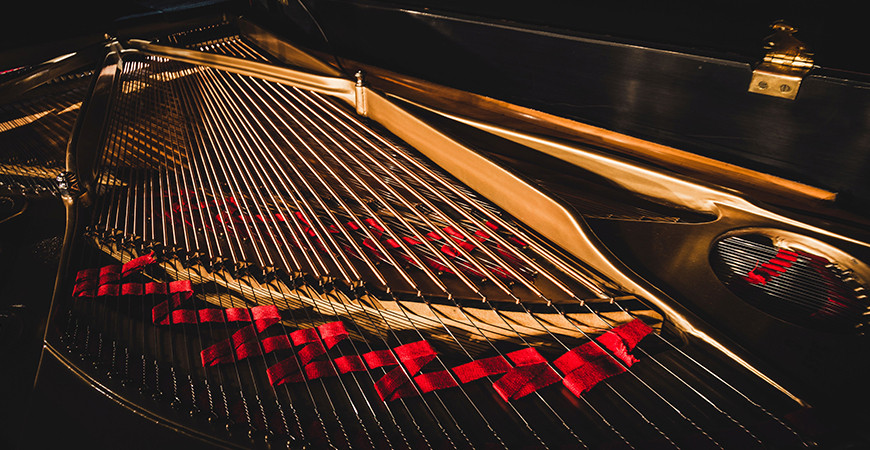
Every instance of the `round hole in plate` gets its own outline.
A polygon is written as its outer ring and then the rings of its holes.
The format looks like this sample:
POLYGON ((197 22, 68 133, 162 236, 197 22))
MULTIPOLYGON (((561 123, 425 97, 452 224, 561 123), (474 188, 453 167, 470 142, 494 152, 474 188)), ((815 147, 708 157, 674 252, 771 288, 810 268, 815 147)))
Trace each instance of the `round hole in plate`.
POLYGON ((807 327, 831 332, 854 333, 863 333, 868 316, 864 315, 870 305, 863 285, 854 269, 840 263, 864 266, 860 262, 838 252, 833 258, 830 251, 818 251, 805 244, 815 242, 808 238, 792 243, 778 235, 752 232, 728 235, 715 242, 710 254, 711 265, 718 278, 736 295, 762 311, 785 321, 807 327))

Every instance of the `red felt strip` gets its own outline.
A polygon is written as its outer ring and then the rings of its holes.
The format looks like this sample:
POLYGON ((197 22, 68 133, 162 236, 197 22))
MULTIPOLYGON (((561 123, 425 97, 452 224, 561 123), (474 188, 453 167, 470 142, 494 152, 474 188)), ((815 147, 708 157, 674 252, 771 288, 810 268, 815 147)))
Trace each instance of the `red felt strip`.
POLYGON ((266 353, 270 353, 275 351, 284 350, 292 348, 292 345, 287 335, 279 335, 277 336, 269 337, 262 340, 261 342, 266 353))
POLYGON ((493 387, 502 397, 506 401, 521 398, 563 379, 549 366, 543 357, 535 348, 528 348, 506 354, 515 367, 502 356, 498 356, 470 362, 452 369, 461 383, 467 383, 488 376, 506 374, 493 383, 493 387))
MULTIPOLYGON (((127 283, 121 286, 121 295, 142 296, 146 291, 145 285, 140 283, 127 283)), ((101 291, 104 286, 101 286, 101 291)), ((116 287, 118 285, 111 285, 116 287)))
POLYGON ((436 352, 427 341, 418 341, 411 343, 402 345, 394 348, 394 352, 404 366, 408 368, 409 372, 415 373, 422 369, 430 360, 436 356, 436 352))
POLYGON ((247 309, 243 308, 226 308, 224 312, 228 321, 252 321, 247 309))
MULTIPOLYGON (((280 320, 280 314, 274 305, 257 306, 250 309, 242 308, 233 308, 221 309, 211 308, 196 310, 187 309, 175 310, 183 301, 191 298, 193 293, 192 285, 189 279, 167 283, 149 283, 144 286, 144 294, 165 295, 170 294, 171 298, 159 304, 152 308, 152 317, 153 323, 159 325, 186 324, 200 322, 222 323, 227 322, 253 322, 258 332, 263 331, 280 320)), ((130 287, 130 293, 141 293, 140 289, 130 287)))
MULTIPOLYGON (((509 239, 519 246, 523 247, 527 246, 527 244, 514 236, 509 236, 509 239)), ((493 231, 498 231, 500 227, 494 223, 486 220, 485 225, 493 231)))
POLYGON ((316 237, 315 231, 311 228, 309 223, 301 211, 297 211, 293 214, 295 214, 297 218, 304 226, 302 226, 303 231, 311 237, 316 237))
POLYGON ((779 266, 783 268, 788 268, 792 265, 794 261, 787 260, 778 258, 774 258, 769 261, 769 263, 778 265, 779 266))
POLYGON ((517 365, 529 365, 541 363, 545 363, 546 359, 535 349, 531 347, 516 351, 511 352, 506 355, 511 361, 517 365))
POLYGON ((121 272, 123 278, 134 272, 142 270, 146 266, 150 264, 155 262, 154 253, 152 252, 148 254, 134 259, 124 264, 123 264, 121 272))
POLYGON ((208 308, 206 309, 201 309, 197 311, 198 320, 202 323, 215 322, 224 322, 224 310, 215 308, 208 308))
POLYGON ((798 258, 800 256, 804 256, 812 260, 814 255, 793 252, 786 249, 778 249, 777 254, 766 262, 761 264, 760 267, 756 265, 743 279, 751 284, 765 284, 773 278, 785 273, 798 258))
POLYGON ((744 278, 743 276, 744 280, 751 284, 766 284, 767 278, 760 274, 756 273, 756 269, 752 269, 744 278))
POLYGON ((462 383, 468 383, 484 377, 501 374, 506 372, 512 368, 510 364, 502 355, 474 361, 455 367, 451 369, 460 381, 462 383))
POLYGON ((343 322, 339 321, 335 321, 321 325, 317 327, 320 336, 327 348, 331 348, 339 342, 348 337, 349 333, 345 328, 343 322))
POLYGON ((455 238, 460 240, 464 239, 463 235, 457 230, 451 226, 447 226, 442 229, 446 234, 447 234, 455 238))
POLYGON ((147 255, 141 256, 121 265, 113 265, 96 268, 82 270, 77 273, 73 293, 73 297, 82 297, 91 298, 101 296, 117 296, 120 291, 116 284, 123 278, 143 269, 146 266, 154 262, 153 253, 147 255), (103 287, 105 286, 115 286, 113 287, 103 287))
POLYGON ((610 331, 597 338, 596 340, 607 349, 611 352, 613 356, 617 358, 629 367, 639 361, 628 353, 629 351, 622 339, 616 334, 610 331))
POLYGON ((74 290, 74 296, 91 298, 98 297, 126 295, 134 296, 151 295, 163 295, 170 294, 179 296, 183 299, 189 298, 192 294, 192 288, 190 282, 186 280, 167 283, 127 283, 122 285, 114 284, 108 284, 99 286, 96 290, 92 289, 96 286, 93 279, 77 284, 74 290))
POLYGON ((375 382, 375 388, 382 401, 390 401, 405 397, 409 397, 417 395, 417 390, 411 385, 410 381, 404 371, 400 366, 389 371, 375 382))
POLYGON ((625 368, 619 364, 609 355, 592 341, 571 350, 554 361, 554 365, 561 371, 566 374, 563 384, 578 397, 589 390, 600 382, 611 376, 626 372, 625 368))
POLYGON ((230 353, 229 341, 224 340, 201 351, 201 358, 203 367, 207 367, 226 362, 232 362, 233 359, 225 360, 230 353))
POLYGON ((349 355, 336 358, 333 361, 341 374, 352 372, 365 371, 367 369, 361 358, 356 355, 349 355))
POLYGON ((521 398, 549 385, 561 381, 562 377, 551 368, 537 350, 532 347, 509 353, 506 356, 517 366, 512 368, 503 376, 493 383, 493 387, 505 401, 521 398))
POLYGON ((442 245, 440 249, 442 253, 452 258, 456 258, 460 256, 460 254, 455 248, 445 244, 446 245, 442 245))
POLYGON ((380 237, 385 231, 385 230, 375 219, 371 218, 367 218, 363 220, 363 221, 369 225, 374 231, 376 237, 380 237))
MULTIPOLYGON (((581 395, 602 380, 625 371, 624 367, 614 360, 613 355, 629 367, 637 361, 629 352, 653 330, 638 319, 616 328, 598 338, 598 343, 612 352, 612 356, 591 342, 576 348, 557 359, 554 365, 567 374, 564 379, 554 371, 536 349, 529 348, 509 353, 506 358, 499 356, 470 362, 452 369, 423 374, 418 373, 437 356, 429 342, 420 341, 403 345, 390 350, 379 350, 357 355, 342 356, 331 361, 317 359, 326 354, 327 349, 349 336, 342 322, 333 322, 314 328, 295 331, 288 336, 278 336, 262 340, 262 348, 266 352, 289 348, 293 345, 306 345, 297 352, 297 358, 290 358, 268 368, 267 373, 272 384, 276 385, 394 365, 403 364, 391 370, 375 382, 375 388, 381 400, 388 401, 458 386, 457 379, 464 384, 487 376, 505 374, 492 385, 505 401, 518 399, 561 380, 575 395, 581 395)), ((231 343, 222 345, 207 355, 217 363, 233 357, 226 349, 234 345, 238 356, 245 357, 246 353, 256 354, 261 350, 247 342, 240 346, 236 339, 231 343)))
POLYGON ((588 342, 571 350, 557 359, 553 363, 565 376, 563 383, 568 389, 578 397, 589 390, 600 382, 610 377, 624 372, 638 360, 628 353, 646 336, 654 331, 641 321, 636 319, 611 330, 596 339, 597 342, 588 342), (604 349, 610 351, 612 355, 607 353, 604 349))
POLYGON ((166 325, 170 324, 168 318, 171 311, 180 305, 182 301, 192 298, 193 292, 192 283, 188 280, 182 280, 180 281, 174 281, 167 284, 163 283, 149 283, 145 287, 146 294, 170 294, 170 298, 167 300, 158 304, 152 308, 152 320, 154 324, 161 325, 166 325))
POLYGON ((325 361, 317 361, 306 364, 304 370, 306 376, 309 380, 313 380, 322 377, 336 376, 337 375, 331 361, 327 360, 325 361))
POLYGON ((654 330, 639 319, 635 319, 627 323, 614 328, 610 332, 614 333, 620 337, 630 352, 643 338, 653 332, 654 330))
POLYGON ((384 244, 391 248, 399 248, 400 244, 392 238, 389 238, 384 240, 384 244))
POLYGON ((294 331, 295 332, 290 333, 290 338, 294 345, 301 345, 306 344, 317 341, 318 337, 316 332, 316 328, 308 328, 294 331))
POLYGON ((102 268, 99 275, 97 278, 99 285, 103 285, 107 284, 116 283, 120 281, 122 277, 120 271, 116 271, 104 273, 102 268))
POLYGON ((118 296, 120 292, 119 285, 115 284, 110 284, 106 285, 103 285, 98 288, 96 296, 98 297, 111 296, 118 296))
POLYGON ((307 345, 297 352, 298 357, 302 365, 305 365, 312 361, 316 358, 326 353, 326 349, 323 344, 318 341, 307 345))
POLYGON ((348 333, 342 322, 336 321, 321 325, 315 328, 301 330, 291 333, 291 339, 295 345, 309 344, 296 353, 306 377, 311 380, 321 377, 337 375, 332 361, 314 361, 321 356, 326 355, 327 351, 339 342, 348 337, 348 333))
POLYGON ((414 380, 422 393, 427 393, 436 390, 451 388, 459 385, 448 370, 443 370, 439 371, 415 376, 414 380))
POLYGON ((411 245, 421 245, 424 243, 412 237, 403 237, 402 239, 406 242, 411 245))
MULTIPOLYGON (((205 349, 200 353, 204 367, 241 360, 253 356, 260 356, 265 349, 266 353, 278 350, 289 348, 290 344, 286 337, 275 337, 264 339, 263 343, 258 342, 258 333, 262 332, 280 320, 277 308, 273 305, 255 307, 244 313, 235 312, 233 318, 239 321, 252 321, 253 323, 240 329, 229 338, 205 349)), ((193 314, 193 310, 183 310, 193 314)), ((215 314, 210 317, 217 319, 215 314)), ((223 320, 222 314, 219 320, 223 320)))
MULTIPOLYGON (((419 391, 411 382, 408 375, 414 376, 427 364, 436 357, 436 353, 429 343, 424 340, 402 345, 392 349, 405 368, 399 367, 391 370, 375 382, 375 388, 382 400, 389 401, 401 398, 418 395, 419 391)), ((436 379, 423 381, 433 385, 440 381, 436 379)), ((389 360, 381 355, 376 361, 378 363, 389 360)))
POLYGON ((336 366, 340 373, 365 370, 362 360, 355 356, 338 358, 334 361, 314 361, 342 340, 348 337, 348 333, 342 322, 338 321, 324 324, 316 328, 301 329, 290 333, 289 337, 280 337, 268 338, 263 341, 263 347, 269 353, 270 348, 279 349, 290 348, 290 341, 295 345, 306 345, 297 352, 295 357, 284 360, 268 368, 267 373, 273 386, 289 382, 301 381, 306 378, 310 380, 326 376, 336 376, 336 366), (300 372, 299 368, 300 363, 303 367, 300 372))
POLYGON ((98 279, 84 279, 86 280, 79 281, 74 285, 73 294, 74 297, 86 297, 90 298, 96 296, 96 290, 98 286, 98 279))
POLYGON ((260 356, 262 352, 259 344, 254 337, 249 340, 239 345, 236 349, 236 360, 243 360, 249 357, 256 356, 260 356))
POLYGON ((302 382, 304 379, 299 369, 297 361, 293 358, 288 358, 277 363, 271 366, 267 369, 267 375, 272 385, 277 386, 286 383, 302 382))
POLYGON ((380 367, 399 364, 390 350, 376 350, 363 354, 362 357, 370 369, 378 368, 380 367))
MULTIPOLYGON (((392 369, 375 382, 375 388, 382 400, 389 401, 430 392, 436 390, 457 387, 458 384, 449 370, 443 370, 430 373, 417 375, 422 368, 436 357, 436 352, 427 341, 419 341, 400 346, 393 349, 403 366, 392 369), (413 377, 414 383, 409 379, 409 375, 413 377)), ((371 356, 367 360, 378 366, 387 365, 396 359, 384 353, 377 353, 371 352, 371 356)))
POLYGON ((196 319, 196 311, 188 310, 177 310, 171 312, 170 319, 170 323, 174 324, 189 323, 195 323, 196 319))
POLYGON ((248 325, 235 332, 231 337, 207 348, 201 352, 201 358, 204 367, 233 362, 234 358, 233 352, 236 352, 235 359, 240 360, 250 355, 250 347, 245 345, 252 341, 256 336, 252 325, 248 325), (244 354, 238 354, 240 349, 244 354))
POLYGON ((779 249, 777 255, 778 258, 794 262, 796 262, 800 254, 786 249, 779 249))
POLYGON ((167 319, 173 308, 179 306, 181 302, 181 298, 178 296, 172 296, 169 300, 159 303, 152 308, 152 320, 155 325, 167 325, 170 323, 167 319))
POLYGON ((545 363, 540 363, 527 366, 519 366, 512 369, 498 380, 493 383, 493 387, 505 401, 515 400, 521 398, 549 385, 562 381, 562 378, 551 368, 545 363))
POLYGON ((146 266, 156 261, 153 256, 153 252, 134 259, 126 263, 106 266, 99 268, 95 268, 82 270, 77 273, 76 282, 93 279, 98 279, 102 278, 109 282, 117 282, 119 279, 141 270, 146 266))
POLYGON ((90 269, 86 269, 78 271, 75 280, 76 284, 84 281, 97 279, 99 278, 100 268, 92 268, 90 269))
POLYGON ((280 320, 280 315, 276 306, 272 305, 266 305, 262 306, 257 306, 250 309, 250 315, 258 332, 263 332, 272 325, 277 324, 280 320))
POLYGON ((786 272, 786 268, 775 264, 769 263, 765 263, 761 265, 761 267, 770 270, 768 271, 779 272, 779 274, 786 272))
POLYGON ((368 238, 364 238, 362 242, 363 245, 371 251, 374 255, 380 259, 385 259, 375 244, 372 240, 368 238))
MULTIPOLYGON (((281 319, 274 305, 255 307, 243 314, 235 311, 232 318, 238 321, 252 321, 253 323, 240 329, 229 338, 204 349, 201 353, 202 362, 204 367, 241 360, 253 356, 258 356, 264 352, 269 353, 273 351, 289 348, 290 344, 286 337, 275 337, 264 339, 262 343, 258 342, 257 335, 276 323, 281 319)), ((201 314, 203 310, 198 311, 190 310, 173 311, 173 317, 178 313, 189 313, 179 317, 179 319, 193 321, 197 318, 206 317, 215 321, 224 321, 224 313, 218 315, 213 313, 201 314)))
POLYGON ((570 390, 575 396, 579 397, 600 382, 612 376, 625 372, 625 369, 617 364, 603 362, 599 364, 590 365, 587 369, 581 370, 576 370, 566 375, 563 381, 564 386, 570 390))

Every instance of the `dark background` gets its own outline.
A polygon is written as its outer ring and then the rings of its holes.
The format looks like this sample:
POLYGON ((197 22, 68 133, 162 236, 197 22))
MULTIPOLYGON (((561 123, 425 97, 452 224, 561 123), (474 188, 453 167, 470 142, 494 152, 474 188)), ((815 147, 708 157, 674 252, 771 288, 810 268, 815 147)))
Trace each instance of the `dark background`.
MULTIPOLYGON (((799 29, 797 36, 815 52, 817 64, 827 68, 870 73, 869 38, 863 12, 859 11, 860 2, 786 2, 667 1, 663 2, 630 0, 625 1, 540 0, 520 2, 507 2, 500 0, 405 0, 397 2, 368 0, 355 3, 425 7, 434 12, 455 12, 530 24, 545 25, 578 33, 606 36, 665 47, 693 48, 700 52, 711 52, 755 59, 762 55, 762 40, 773 20, 784 19, 799 29)), ((178 14, 180 8, 221 3, 244 9, 247 0, 138 0, 82 0, 26 0, 6 3, 0 28, 0 51, 62 38, 112 32, 118 19, 155 16, 165 13, 178 14)))

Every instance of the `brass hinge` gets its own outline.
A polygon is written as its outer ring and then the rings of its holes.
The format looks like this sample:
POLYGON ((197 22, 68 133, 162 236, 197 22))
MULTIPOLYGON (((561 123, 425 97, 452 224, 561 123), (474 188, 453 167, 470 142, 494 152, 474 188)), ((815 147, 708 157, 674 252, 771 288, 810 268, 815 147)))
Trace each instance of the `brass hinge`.
POLYGON ((797 29, 779 20, 770 26, 775 32, 765 39, 765 47, 768 51, 761 62, 753 71, 748 91, 793 100, 796 96, 801 83, 804 77, 813 67, 812 53, 808 51, 804 43, 793 36, 797 29))

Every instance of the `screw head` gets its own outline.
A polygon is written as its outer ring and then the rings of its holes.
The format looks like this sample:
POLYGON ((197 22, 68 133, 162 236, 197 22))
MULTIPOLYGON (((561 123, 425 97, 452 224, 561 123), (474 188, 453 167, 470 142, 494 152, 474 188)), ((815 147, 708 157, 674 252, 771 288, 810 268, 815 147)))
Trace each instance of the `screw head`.
POLYGON ((785 84, 782 84, 780 87, 780 91, 784 93, 789 92, 791 89, 791 87, 785 84))
POLYGON ((765 81, 759 81, 757 85, 760 89, 767 89, 769 86, 767 82, 765 81))

